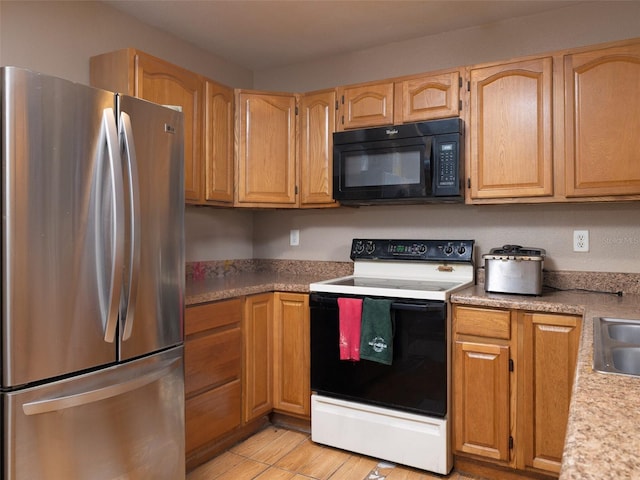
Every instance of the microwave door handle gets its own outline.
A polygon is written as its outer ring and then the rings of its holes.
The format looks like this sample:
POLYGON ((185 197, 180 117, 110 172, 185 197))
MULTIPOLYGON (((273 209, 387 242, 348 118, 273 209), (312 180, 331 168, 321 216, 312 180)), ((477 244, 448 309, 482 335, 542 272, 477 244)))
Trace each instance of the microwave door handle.
POLYGON ((429 196, 431 194, 433 189, 432 184, 432 172, 434 171, 435 165, 433 150, 433 137, 427 137, 425 147, 424 170, 425 181, 424 185, 425 185, 426 192, 429 196))

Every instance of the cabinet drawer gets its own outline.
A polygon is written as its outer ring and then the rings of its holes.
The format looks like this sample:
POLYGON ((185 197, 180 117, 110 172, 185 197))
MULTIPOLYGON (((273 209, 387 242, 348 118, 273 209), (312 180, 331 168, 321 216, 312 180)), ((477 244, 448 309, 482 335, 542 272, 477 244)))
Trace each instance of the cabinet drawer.
POLYGON ((240 298, 192 306, 186 308, 185 321, 185 335, 189 335, 209 329, 215 328, 234 323, 240 323, 242 314, 242 302, 240 298))
POLYGON ((454 312, 454 326, 456 334, 495 338, 509 340, 511 336, 511 315, 510 311, 483 308, 461 307, 455 307, 454 312))
POLYGON ((185 343, 185 395, 187 396, 205 388, 240 378, 242 342, 241 331, 239 327, 212 334, 188 339, 185 343))
POLYGON ((186 451, 189 452, 215 440, 240 425, 241 417, 241 380, 237 380, 189 399, 185 402, 186 408, 185 417, 186 439, 186 451))

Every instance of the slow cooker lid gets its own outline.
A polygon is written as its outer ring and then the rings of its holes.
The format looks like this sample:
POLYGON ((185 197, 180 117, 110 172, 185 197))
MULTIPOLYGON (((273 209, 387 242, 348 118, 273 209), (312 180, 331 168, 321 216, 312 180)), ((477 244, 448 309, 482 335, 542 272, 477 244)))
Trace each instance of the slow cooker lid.
POLYGON ((490 250, 490 254, 494 255, 525 256, 543 256, 547 253, 543 248, 527 247, 523 247, 519 245, 512 245, 508 244, 501 247, 493 248, 490 250))

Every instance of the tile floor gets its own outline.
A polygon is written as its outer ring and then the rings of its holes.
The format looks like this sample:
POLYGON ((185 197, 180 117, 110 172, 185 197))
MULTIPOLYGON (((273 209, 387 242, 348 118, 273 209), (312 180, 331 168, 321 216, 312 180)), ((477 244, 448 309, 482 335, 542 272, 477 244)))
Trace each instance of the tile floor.
POLYGON ((421 480, 436 479, 459 480, 474 480, 474 478, 453 472, 445 477, 401 466, 397 466, 371 458, 312 443, 307 433, 270 426, 189 473, 186 480, 369 480, 421 480))

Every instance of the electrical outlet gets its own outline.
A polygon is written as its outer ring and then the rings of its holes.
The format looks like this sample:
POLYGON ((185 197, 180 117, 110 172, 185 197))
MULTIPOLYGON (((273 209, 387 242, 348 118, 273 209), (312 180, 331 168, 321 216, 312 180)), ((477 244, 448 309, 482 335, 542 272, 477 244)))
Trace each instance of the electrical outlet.
POLYGON ((298 229, 293 229, 291 230, 290 231, 290 246, 299 246, 299 239, 300 241, 299 233, 300 233, 298 229))
POLYGON ((589 230, 575 230, 573 233, 573 252, 589 252, 589 230))

